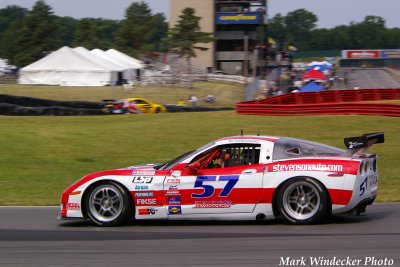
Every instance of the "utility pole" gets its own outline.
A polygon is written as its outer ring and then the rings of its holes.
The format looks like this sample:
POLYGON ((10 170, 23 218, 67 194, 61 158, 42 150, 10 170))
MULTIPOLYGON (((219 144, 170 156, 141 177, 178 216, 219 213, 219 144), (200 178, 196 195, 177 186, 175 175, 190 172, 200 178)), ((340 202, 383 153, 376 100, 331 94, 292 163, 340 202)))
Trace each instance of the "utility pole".
POLYGON ((247 32, 244 37, 244 72, 245 82, 247 85, 248 69, 248 48, 249 38, 247 34, 247 32))
POLYGON ((259 78, 256 79, 257 74, 258 56, 258 48, 254 48, 253 53, 253 58, 252 75, 252 97, 258 93, 259 78))
POLYGON ((256 76, 257 74, 258 56, 258 52, 259 48, 254 48, 253 53, 253 60, 252 71, 252 75, 253 81, 256 76))

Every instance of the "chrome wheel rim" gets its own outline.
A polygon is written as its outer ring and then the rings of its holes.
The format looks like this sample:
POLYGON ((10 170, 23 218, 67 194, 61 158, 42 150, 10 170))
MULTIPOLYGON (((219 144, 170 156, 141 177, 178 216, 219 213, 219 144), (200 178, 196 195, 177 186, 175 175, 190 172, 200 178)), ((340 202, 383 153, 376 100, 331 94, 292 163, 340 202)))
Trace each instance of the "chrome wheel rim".
POLYGON ((91 214, 99 221, 104 222, 109 222, 117 218, 121 214, 123 205, 123 201, 122 196, 119 190, 117 190, 114 186, 108 185, 104 185, 96 188, 91 194, 89 200, 89 206, 91 214))
POLYGON ((291 184, 285 191, 283 197, 283 203, 285 211, 293 218, 297 220, 306 220, 314 216, 317 212, 320 206, 320 196, 316 188, 312 185, 304 181, 291 184))

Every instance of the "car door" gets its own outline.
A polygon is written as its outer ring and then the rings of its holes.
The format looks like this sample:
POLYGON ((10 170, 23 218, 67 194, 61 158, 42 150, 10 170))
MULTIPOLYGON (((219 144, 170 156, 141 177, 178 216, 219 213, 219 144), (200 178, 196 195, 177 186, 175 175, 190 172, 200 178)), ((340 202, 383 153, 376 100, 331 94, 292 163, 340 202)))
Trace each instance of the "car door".
POLYGON ((135 99, 134 101, 136 105, 140 107, 140 108, 143 113, 151 113, 152 109, 152 104, 151 104, 148 102, 142 99, 135 99))
POLYGON ((259 199, 262 190, 263 172, 263 165, 258 163, 259 147, 246 145, 241 144, 238 148, 231 145, 218 147, 212 149, 198 156, 182 170, 174 170, 167 175, 164 185, 165 195, 165 200, 169 215, 210 214, 235 213, 252 212, 259 199), (249 161, 244 159, 243 152, 246 150, 253 151, 253 158, 249 161), (215 162, 218 157, 220 160, 220 165, 215 162), (221 164, 223 158, 226 162, 221 164))

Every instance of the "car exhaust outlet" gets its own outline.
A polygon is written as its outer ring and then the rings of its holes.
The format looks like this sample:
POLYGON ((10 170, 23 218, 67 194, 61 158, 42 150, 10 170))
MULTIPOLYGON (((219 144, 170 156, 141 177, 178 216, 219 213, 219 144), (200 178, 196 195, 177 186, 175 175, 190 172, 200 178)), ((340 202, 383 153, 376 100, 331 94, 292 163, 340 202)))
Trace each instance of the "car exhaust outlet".
POLYGON ((256 220, 265 220, 266 216, 264 215, 266 214, 260 213, 256 215, 256 220))

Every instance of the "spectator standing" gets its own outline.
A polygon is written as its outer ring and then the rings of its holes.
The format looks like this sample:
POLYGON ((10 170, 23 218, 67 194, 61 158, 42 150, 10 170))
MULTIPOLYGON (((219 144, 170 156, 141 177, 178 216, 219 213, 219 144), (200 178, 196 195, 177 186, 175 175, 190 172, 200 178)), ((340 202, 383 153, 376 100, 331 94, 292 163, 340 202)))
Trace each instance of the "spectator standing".
POLYGON ((189 97, 188 101, 192 103, 192 107, 196 107, 198 100, 196 96, 197 95, 193 95, 189 97))

